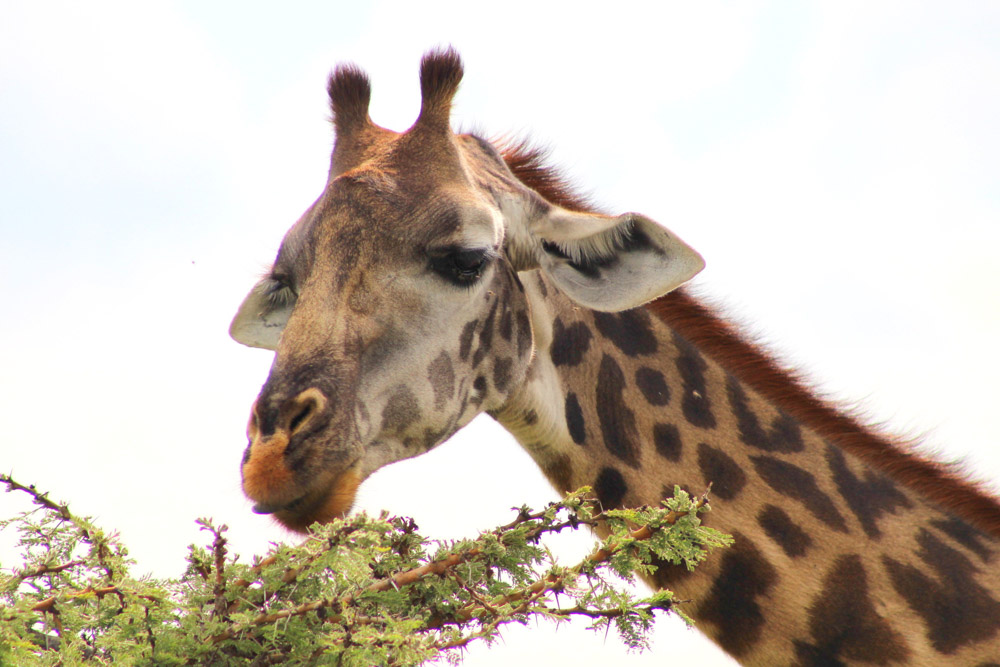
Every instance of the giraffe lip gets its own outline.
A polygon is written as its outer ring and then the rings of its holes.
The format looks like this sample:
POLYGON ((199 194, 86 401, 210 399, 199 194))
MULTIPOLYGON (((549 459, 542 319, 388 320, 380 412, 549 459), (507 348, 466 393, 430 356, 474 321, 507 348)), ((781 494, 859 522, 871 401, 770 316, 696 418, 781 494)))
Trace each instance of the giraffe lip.
POLYGON ((282 509, 283 505, 263 503, 257 503, 252 506, 251 511, 256 514, 266 515, 267 514, 272 514, 282 509))
POLYGON ((308 494, 307 494, 287 503, 267 503, 265 502, 255 503, 251 509, 253 513, 264 515, 273 514, 282 511, 294 511, 304 503, 308 494))

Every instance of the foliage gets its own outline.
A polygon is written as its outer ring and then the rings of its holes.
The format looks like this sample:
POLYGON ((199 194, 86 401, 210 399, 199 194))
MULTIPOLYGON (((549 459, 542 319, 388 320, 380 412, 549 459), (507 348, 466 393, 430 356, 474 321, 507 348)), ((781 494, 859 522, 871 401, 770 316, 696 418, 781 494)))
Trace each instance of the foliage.
POLYGON ((415 665, 441 656, 458 663, 463 647, 476 640, 495 642, 503 625, 541 617, 558 620, 582 615, 597 629, 613 625, 631 648, 644 649, 655 611, 676 611, 677 602, 667 590, 637 600, 613 586, 609 572, 627 578, 656 569, 655 562, 683 563, 691 569, 704 558, 708 549, 730 544, 731 538, 700 525, 698 513, 707 509, 706 498, 692 499, 679 488, 663 507, 601 512, 586 487, 536 513, 522 506, 512 522, 468 540, 441 544, 418 535, 410 518, 358 516, 314 527, 310 536, 297 546, 277 545, 268 556, 242 564, 227 553, 226 526, 199 520, 211 541, 205 546, 191 546, 185 574, 177 580, 136 579, 128 573, 133 563, 118 539, 35 490, 0 474, 9 489, 30 493, 38 509, 1 521, 0 527, 17 529, 25 563, 0 575, 0 664, 25 665, 202 665, 330 664, 339 665, 415 665), (559 566, 539 541, 544 534, 602 524, 610 534, 600 547, 574 567, 559 566))

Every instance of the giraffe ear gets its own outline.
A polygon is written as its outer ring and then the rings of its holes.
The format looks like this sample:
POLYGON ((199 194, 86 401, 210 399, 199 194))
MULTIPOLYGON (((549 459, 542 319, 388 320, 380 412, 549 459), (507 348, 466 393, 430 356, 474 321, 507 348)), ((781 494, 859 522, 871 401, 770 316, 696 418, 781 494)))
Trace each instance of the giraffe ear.
POLYGON ((681 286, 704 268, 704 261, 699 254, 670 231, 642 215, 630 212, 616 217, 570 211, 554 206, 547 214, 535 220, 531 232, 540 245, 536 253, 540 268, 571 298, 586 307, 601 311, 621 311, 639 306, 681 286))
POLYGON ((268 285, 264 281, 255 286, 243 301, 230 326, 229 332, 231 337, 238 342, 247 346, 276 351, 280 336, 291 314, 295 304, 295 298, 276 298, 268 294, 268 285))

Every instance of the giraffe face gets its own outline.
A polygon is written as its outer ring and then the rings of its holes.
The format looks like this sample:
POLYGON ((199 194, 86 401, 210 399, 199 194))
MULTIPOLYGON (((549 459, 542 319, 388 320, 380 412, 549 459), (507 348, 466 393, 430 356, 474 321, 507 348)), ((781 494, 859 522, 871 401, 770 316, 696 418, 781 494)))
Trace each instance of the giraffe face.
POLYGON ((371 123, 367 116, 368 80, 356 68, 341 68, 331 77, 330 90, 337 136, 328 183, 323 193, 286 235, 269 274, 251 291, 234 320, 230 332, 240 343, 276 350, 270 373, 252 409, 242 467, 243 487, 258 512, 270 514, 294 531, 346 514, 360 482, 383 465, 422 453, 439 444, 482 411, 500 408, 526 377, 533 351, 529 306, 517 272, 539 268, 585 305, 615 309, 637 305, 678 285, 700 268, 700 258, 672 235, 639 215, 612 217, 569 212, 547 202, 518 182, 492 145, 473 136, 453 134, 448 120, 450 101, 462 72, 457 56, 451 51, 425 57, 421 70, 422 108, 416 124, 405 133, 390 132, 371 123))
POLYGON ((382 465, 423 453, 446 439, 483 410, 499 407, 528 371, 532 347, 527 301, 515 269, 505 255, 504 228, 499 210, 466 186, 421 169, 421 184, 394 177, 395 169, 358 169, 332 179, 322 196, 287 234, 269 275, 256 287, 243 311, 270 308, 283 324, 271 372, 253 408, 248 433, 250 441, 242 467, 245 493, 257 502, 256 511, 272 513, 285 525, 298 529, 343 514, 350 506, 357 483, 382 465))

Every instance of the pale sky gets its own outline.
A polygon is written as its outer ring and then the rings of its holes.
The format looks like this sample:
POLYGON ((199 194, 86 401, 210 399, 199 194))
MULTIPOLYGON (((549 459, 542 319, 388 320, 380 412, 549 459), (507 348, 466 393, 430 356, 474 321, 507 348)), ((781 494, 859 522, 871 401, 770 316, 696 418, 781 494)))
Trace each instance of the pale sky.
MULTIPOLYGON (((451 43, 464 55, 467 74, 453 116, 457 127, 529 135, 552 148, 555 160, 611 211, 637 210, 667 225, 701 252, 709 266, 695 283, 831 395, 860 404, 877 421, 925 438, 947 460, 964 459, 975 474, 1000 490, 1000 427, 997 423, 1000 319, 1000 41, 1000 4, 992 2, 739 2, 575 3, 507 2, 480 11, 470 2, 333 3, 57 2, 5 0, 0 31, 0 278, 4 306, 0 329, 0 468, 72 502, 73 509, 119 531, 142 570, 178 577, 189 542, 204 541, 193 521, 204 515, 229 524, 233 548, 247 558, 288 535, 251 511, 240 491, 238 468, 249 407, 267 373, 271 354, 238 346, 225 333, 239 301, 271 259, 285 230, 321 191, 331 146, 324 78, 336 63, 352 59, 372 74, 374 121, 396 130, 410 126, 419 108, 417 61, 425 49, 451 43)), ((362 486, 359 507, 415 516, 427 536, 453 539, 508 520, 510 506, 545 503, 554 496, 526 455, 487 417, 429 455, 382 471, 362 486)), ((628 657, 613 638, 568 627, 512 633, 497 648, 474 648, 466 664, 662 665, 667 651, 702 665, 731 665, 718 650, 676 624, 661 622, 652 653, 628 657)), ((591 544, 586 536, 553 544, 568 559, 580 557, 591 544)), ((6 516, 23 507, 14 496, 0 494, 0 513, 6 516)), ((0 564, 12 566, 9 539, 0 537, 0 564)))

